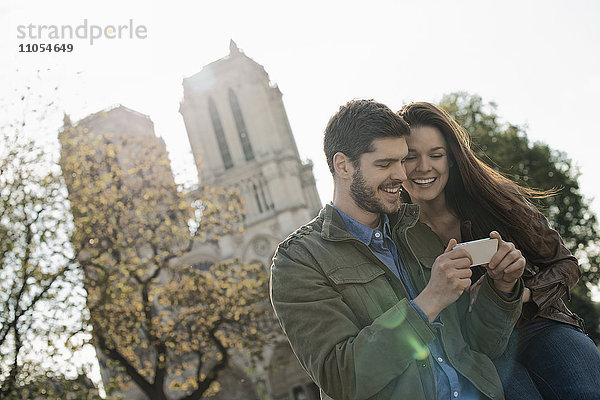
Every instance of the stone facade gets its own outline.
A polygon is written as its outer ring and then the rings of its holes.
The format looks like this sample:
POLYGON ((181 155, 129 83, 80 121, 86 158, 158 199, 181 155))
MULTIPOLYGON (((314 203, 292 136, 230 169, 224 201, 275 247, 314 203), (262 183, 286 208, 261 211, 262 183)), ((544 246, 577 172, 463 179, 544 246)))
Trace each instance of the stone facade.
MULTIPOLYGON (((183 80, 183 99, 180 106, 201 183, 228 188, 233 187, 239 190, 245 202, 246 215, 243 233, 226 236, 219 241, 218 248, 197 246, 184 260, 191 264, 204 264, 224 259, 238 258, 247 263, 260 263, 269 268, 276 245, 290 233, 316 216, 322 206, 316 187, 311 163, 301 161, 282 100, 282 94, 277 86, 271 83, 264 68, 246 55, 231 41, 229 55, 203 67, 200 72, 183 80)), ((318 399, 318 391, 300 366, 283 337, 280 344, 265 350, 266 365, 251 378, 266 384, 269 398, 280 400, 318 399)))
MULTIPOLYGON (((260 262, 267 266, 277 244, 291 232, 314 217, 322 207, 316 188, 311 162, 303 163, 300 159, 283 104, 282 95, 277 86, 272 84, 264 68, 248 57, 231 41, 230 54, 224 58, 207 65, 198 73, 183 80, 184 96, 180 108, 198 171, 199 182, 213 186, 236 187, 244 197, 246 207, 245 232, 239 237, 232 236, 224 238, 219 245, 219 258, 238 257, 247 262, 260 262)), ((193 252, 190 257, 202 256, 193 252)))
MULTIPOLYGON (((184 95, 180 106, 201 183, 219 187, 238 189, 244 200, 246 212, 243 232, 222 237, 217 244, 197 245, 180 261, 203 268, 218 261, 236 258, 247 263, 259 263, 268 268, 276 245, 291 232, 314 217, 321 207, 310 162, 301 162, 278 87, 272 84, 264 68, 245 55, 232 40, 229 55, 206 66, 198 73, 183 80, 184 95)), ((293 400, 318 400, 318 390, 299 365, 283 335, 280 343, 264 350, 265 364, 250 371, 241 356, 220 378, 222 391, 215 396, 216 400, 256 399, 293 400)), ((132 157, 140 157, 140 150, 127 145, 127 137, 133 135, 143 137, 166 161, 167 157, 166 147, 163 140, 155 136, 153 124, 149 117, 122 106, 118 106, 89 116, 78 122, 79 132, 95 136, 110 133, 113 139, 120 141, 122 152, 117 156, 123 168, 132 157)), ((123 393, 127 399, 145 399, 144 395, 133 385, 123 393)), ((103 379, 106 383, 113 372, 106 367, 106 360, 98 350, 103 379)), ((170 169, 156 173, 169 180, 168 184, 176 190, 170 169)), ((65 128, 72 126, 70 120, 65 117, 65 128)))

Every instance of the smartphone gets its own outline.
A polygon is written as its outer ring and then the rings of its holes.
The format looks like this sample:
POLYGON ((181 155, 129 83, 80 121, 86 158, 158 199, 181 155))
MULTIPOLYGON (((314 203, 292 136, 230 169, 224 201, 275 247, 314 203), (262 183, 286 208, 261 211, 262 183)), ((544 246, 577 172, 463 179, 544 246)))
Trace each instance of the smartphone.
POLYGON ((488 263, 497 250, 498 246, 498 240, 495 238, 487 238, 478 240, 460 243, 454 246, 453 249, 458 248, 463 248, 468 251, 472 258, 472 262, 471 266, 479 265, 488 263))

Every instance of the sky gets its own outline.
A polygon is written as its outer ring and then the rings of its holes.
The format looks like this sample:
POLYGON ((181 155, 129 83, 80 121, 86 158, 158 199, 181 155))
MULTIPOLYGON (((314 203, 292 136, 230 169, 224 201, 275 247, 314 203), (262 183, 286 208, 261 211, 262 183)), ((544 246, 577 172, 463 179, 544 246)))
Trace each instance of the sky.
MULTIPOLYGON (((57 104, 75 120, 119 103, 152 117, 157 135, 165 138, 175 171, 193 168, 184 125, 178 110, 182 94, 182 78, 195 74, 205 65, 227 55, 231 38, 247 55, 266 68, 272 82, 279 85, 301 157, 312 160, 322 202, 330 201, 333 185, 322 151, 322 133, 328 120, 338 107, 353 98, 374 98, 396 110, 409 101, 439 101, 444 94, 459 91, 480 95, 485 102, 495 102, 504 121, 525 126, 529 138, 565 152, 581 173, 580 184, 585 197, 593 199, 593 210, 600 215, 600 184, 597 163, 599 129, 594 118, 600 108, 600 4, 596 1, 498 1, 476 0, 454 1, 306 1, 300 2, 266 1, 200 1, 174 0, 166 2, 130 0, 101 2, 61 0, 52 1, 4 0, 0 6, 0 93, 17 93, 23 86, 34 85, 38 68, 49 96, 58 97, 57 104), (73 44, 73 52, 19 53, 19 46, 36 43, 73 44), (86 38, 71 37, 51 38, 47 27, 69 25, 72 29, 87 24, 86 38), (102 29, 112 26, 127 25, 120 38, 90 40, 92 25, 102 29), (143 37, 128 34, 140 28, 143 37)), ((58 127, 40 133, 47 138, 55 138, 58 127)))
POLYGON ((57 112, 44 120, 44 128, 32 133, 40 140, 55 143, 64 110, 74 121, 118 103, 147 115, 154 121, 156 134, 165 140, 176 173, 194 168, 179 105, 182 95, 182 79, 198 72, 205 65, 227 55, 231 38, 246 55, 265 67, 272 82, 279 86, 301 157, 314 161, 314 172, 322 202, 331 201, 333 185, 322 151, 322 134, 328 119, 341 105, 354 98, 373 98, 397 110, 409 101, 439 101, 444 94, 459 91, 480 95, 485 102, 496 102, 498 114, 507 122, 525 126, 529 138, 566 153, 581 173, 580 184, 585 197, 593 200, 592 209, 600 216, 600 184, 598 162, 600 134, 596 120, 600 107, 600 2, 595 0, 531 1, 452 0, 392 1, 232 1, 172 0, 168 1, 114 0, 96 1, 80 0, 2 0, 0 8, 0 122, 18 118, 19 97, 28 85, 34 93, 54 102, 57 112), (73 45, 72 52, 18 52, 34 44, 73 45), (50 37, 51 26, 72 28, 76 37, 50 37), (89 38, 98 29, 107 29, 100 38, 89 38), (122 25, 121 38, 110 38, 122 25), (5 106, 16 98, 17 108, 5 106))

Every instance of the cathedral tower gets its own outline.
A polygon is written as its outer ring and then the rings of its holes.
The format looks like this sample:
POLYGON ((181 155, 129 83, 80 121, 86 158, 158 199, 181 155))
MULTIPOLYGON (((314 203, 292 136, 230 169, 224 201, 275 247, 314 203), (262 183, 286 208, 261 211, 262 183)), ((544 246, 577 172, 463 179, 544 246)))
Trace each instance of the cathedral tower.
MULTIPOLYGON (((277 244, 290 233, 316 216, 322 206, 318 195, 312 170, 312 162, 303 162, 300 158, 283 103, 281 90, 271 82, 264 68, 242 52, 232 40, 229 55, 205 66, 196 74, 183 80, 183 97, 180 106, 201 183, 213 186, 238 189, 244 199, 246 212, 243 234, 228 235, 219 242, 218 249, 200 246, 192 251, 185 260, 191 264, 206 265, 221 259, 238 258, 247 263, 260 263, 268 267, 277 244)), ((318 390, 301 368, 287 344, 283 342, 268 351, 265 372, 271 398, 280 400, 319 399, 318 390)))
MULTIPOLYGON (((245 201, 246 211, 245 236, 262 232, 271 238, 256 245, 260 247, 268 246, 271 254, 275 245, 297 227, 313 218, 321 207, 310 162, 303 163, 300 159, 282 100, 282 95, 277 86, 271 83, 265 69, 247 56, 231 41, 229 55, 203 67, 201 71, 183 81, 184 94, 180 109, 184 121, 201 182, 215 186, 238 188, 245 201)), ((270 254, 254 254, 260 256, 257 261, 268 263, 270 254)), ((253 261, 246 258, 251 254, 240 254, 245 261, 253 261)))

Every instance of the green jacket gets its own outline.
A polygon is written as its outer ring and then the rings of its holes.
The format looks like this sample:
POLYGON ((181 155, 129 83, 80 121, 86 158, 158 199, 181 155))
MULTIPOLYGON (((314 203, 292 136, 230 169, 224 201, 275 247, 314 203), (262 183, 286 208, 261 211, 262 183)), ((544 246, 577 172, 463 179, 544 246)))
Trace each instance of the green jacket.
MULTIPOLYGON (((512 299, 506 299, 493 286, 489 278, 485 279, 472 310, 468 311, 468 293, 440 313, 443 326, 433 328, 410 304, 401 281, 366 246, 347 231, 339 213, 328 204, 314 220, 297 230, 278 246, 271 269, 271 300, 278 319, 299 361, 321 390, 321 397, 325 399, 435 399, 435 381, 427 347, 434 339, 434 330, 439 330, 447 357, 457 371, 468 378, 482 393, 495 400, 504 398, 500 380, 491 360, 502 353, 521 311, 522 281, 512 299)), ((390 215, 393 239, 397 244, 400 257, 408 271, 415 289, 419 292, 426 286, 434 259, 445 250, 439 239, 426 225, 418 223, 418 206, 405 204, 397 215, 390 215)))

